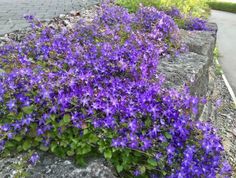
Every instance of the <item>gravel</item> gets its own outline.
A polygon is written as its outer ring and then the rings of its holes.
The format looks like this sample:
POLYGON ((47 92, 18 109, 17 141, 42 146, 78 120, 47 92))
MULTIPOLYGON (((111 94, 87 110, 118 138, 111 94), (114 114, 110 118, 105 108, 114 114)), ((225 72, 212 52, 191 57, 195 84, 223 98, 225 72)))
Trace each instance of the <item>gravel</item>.
POLYGON ((215 110, 214 117, 210 117, 210 121, 217 129, 218 134, 221 136, 225 151, 225 156, 226 158, 230 163, 233 169, 233 177, 236 177, 236 124, 236 107, 234 104, 230 94, 227 88, 221 75, 215 75, 214 88, 213 92, 212 99, 215 100, 221 101, 221 104, 219 108, 215 110))

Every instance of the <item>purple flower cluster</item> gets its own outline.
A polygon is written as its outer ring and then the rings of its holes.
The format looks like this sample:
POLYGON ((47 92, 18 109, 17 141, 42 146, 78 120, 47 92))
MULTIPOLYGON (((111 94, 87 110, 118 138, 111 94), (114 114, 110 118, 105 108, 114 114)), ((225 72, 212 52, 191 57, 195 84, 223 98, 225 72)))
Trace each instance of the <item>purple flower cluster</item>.
POLYGON ((189 30, 207 31, 210 30, 207 26, 207 21, 200 18, 188 16, 182 14, 177 8, 173 7, 173 8, 166 10, 165 9, 166 14, 170 15, 175 21, 179 26, 181 28, 189 30))
POLYGON ((166 14, 170 15, 172 18, 180 18, 180 19, 184 17, 184 15, 182 14, 178 8, 174 7, 170 8, 172 9, 165 10, 166 14))
POLYGON ((186 24, 186 28, 189 30, 200 30, 198 31, 206 30, 204 31, 210 30, 207 26, 207 22, 205 20, 198 18, 192 18, 188 20, 186 24))
POLYGON ((29 160, 30 164, 35 165, 36 165, 39 159, 39 155, 37 153, 33 153, 30 158, 29 160))
MULTIPOLYGON (((92 23, 80 22, 72 31, 65 28, 57 29, 42 25, 37 21, 36 25, 32 25, 34 31, 21 42, 10 44, 0 48, 1 67, 7 72, 1 73, 0 84, 0 101, 1 115, 0 128, 1 134, 0 149, 4 152, 4 144, 13 140, 19 135, 24 139, 30 135, 40 138, 45 148, 58 138, 52 136, 51 132, 62 136, 65 130, 74 129, 82 131, 86 128, 93 127, 102 141, 110 143, 113 148, 139 151, 162 163, 162 167, 166 172, 166 177, 213 177, 220 172, 224 175, 229 173, 230 169, 226 163, 222 164, 223 160, 221 156, 222 148, 220 139, 216 136, 212 127, 207 124, 191 121, 191 111, 196 112, 200 101, 189 94, 188 89, 182 91, 168 90, 162 87, 164 80, 163 76, 155 74, 160 57, 171 55, 176 55, 184 49, 182 44, 178 42, 178 28, 171 17, 151 7, 143 7, 134 14, 129 14, 126 9, 109 4, 103 4, 97 16, 92 23), (112 137, 105 134, 112 131, 112 137), (60 124, 66 122, 66 127, 60 124)), ((162 175, 157 166, 147 174, 158 176, 162 175)), ((139 164, 129 171, 138 176, 143 172, 139 170, 139 164)), ((33 155, 31 159, 33 164, 38 159, 37 155, 33 155)), ((68 139, 68 148, 73 141, 68 139)), ((33 18, 28 18, 31 22, 33 18)))

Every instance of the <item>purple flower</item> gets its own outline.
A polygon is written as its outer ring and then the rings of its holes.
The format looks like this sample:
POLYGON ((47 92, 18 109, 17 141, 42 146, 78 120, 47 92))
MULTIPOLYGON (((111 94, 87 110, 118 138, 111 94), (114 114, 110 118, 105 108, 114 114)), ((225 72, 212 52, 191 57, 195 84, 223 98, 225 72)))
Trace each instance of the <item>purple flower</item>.
POLYGON ((142 150, 147 150, 151 148, 152 146, 152 141, 150 139, 144 138, 139 139, 141 140, 143 145, 142 144, 142 148, 141 146, 142 150))
POLYGON ((175 148, 171 145, 169 145, 166 150, 168 155, 174 155, 175 151, 175 148))
POLYGON ((14 100, 10 100, 7 104, 7 105, 10 111, 11 110, 16 106, 16 101, 14 100))
POLYGON ((222 163, 221 174, 230 174, 232 170, 232 168, 230 164, 226 161, 225 161, 222 163))
POLYGON ((5 142, 6 144, 5 140, 0 140, 0 151, 4 150, 5 146, 5 142))
POLYGON ((157 153, 155 156, 155 159, 158 161, 163 155, 161 153, 157 153))
POLYGON ((117 148, 118 147, 121 145, 120 142, 120 140, 118 139, 113 139, 112 142, 112 146, 117 148))
POLYGON ((31 164, 35 166, 37 163, 39 159, 39 155, 37 153, 33 153, 30 158, 29 161, 31 164))
POLYGON ((215 103, 216 108, 219 108, 222 104, 222 103, 221 99, 217 99, 215 103))
POLYGON ((16 122, 12 124, 13 127, 15 131, 20 130, 22 127, 20 123, 21 122, 16 122))
POLYGON ((41 135, 44 134, 43 129, 42 128, 38 128, 37 131, 37 135, 41 135))
POLYGON ((8 133, 7 135, 8 139, 12 139, 14 136, 14 134, 12 133, 8 133))
POLYGON ((136 119, 132 120, 131 123, 130 121, 128 125, 130 130, 133 132, 136 132, 138 128, 138 123, 136 119))
POLYGON ((157 137, 159 132, 160 132, 160 127, 156 125, 154 125, 152 130, 149 132, 151 133, 149 133, 152 138, 156 138, 157 137))
POLYGON ((26 118, 22 120, 22 125, 30 125, 30 123, 34 120, 30 117, 32 116, 27 116, 26 118))
POLYGON ((5 132, 8 132, 10 129, 10 125, 8 124, 3 124, 5 125, 1 125, 0 128, 2 130, 5 132))
POLYGON ((133 173, 134 176, 138 176, 142 174, 141 173, 140 170, 136 169, 133 173))

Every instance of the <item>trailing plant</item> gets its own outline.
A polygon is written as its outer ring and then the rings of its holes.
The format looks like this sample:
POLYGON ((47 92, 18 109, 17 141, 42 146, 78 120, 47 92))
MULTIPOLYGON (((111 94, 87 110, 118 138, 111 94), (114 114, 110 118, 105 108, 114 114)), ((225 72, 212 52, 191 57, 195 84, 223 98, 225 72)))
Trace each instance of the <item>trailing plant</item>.
POLYGON ((174 20, 175 22, 178 26, 180 28, 188 30, 208 31, 211 31, 211 29, 207 27, 207 21, 201 18, 190 16, 187 15, 187 16, 180 12, 180 10, 174 7, 167 9, 164 10, 166 14, 170 15, 174 20))
MULTIPOLYGON (((169 5, 172 4, 172 6, 168 6, 168 1, 164 1, 152 0, 145 1, 141 0, 119 0, 115 2, 117 3, 117 4, 125 7, 131 12, 136 12, 141 6, 150 7, 157 7, 160 11, 164 11, 167 15, 169 15, 173 18, 175 22, 178 26, 180 28, 188 30, 199 30, 201 31, 212 30, 207 27, 207 21, 204 19, 206 18, 201 18, 198 16, 191 14, 190 15, 190 11, 187 13, 182 10, 183 9, 176 8, 179 6, 173 5, 175 4, 169 2, 169 5)), ((180 4, 184 4, 182 1, 180 4)), ((179 1, 174 1, 177 2, 179 1)))
MULTIPOLYGON (((197 114, 199 104, 205 103, 205 99, 201 99, 190 95, 187 86, 181 92, 174 89, 165 89, 162 85, 165 77, 156 74, 158 62, 164 56, 177 55, 187 49, 179 41, 179 29, 171 17, 153 7, 141 7, 136 13, 131 14, 124 8, 108 3, 102 5, 96 18, 90 23, 80 21, 72 31, 65 28, 54 29, 42 24, 31 16, 25 18, 31 23, 33 31, 21 42, 13 42, 0 48, 0 65, 5 72, 1 73, 0 82, 0 134, 0 145, 1 155, 8 155, 14 152, 20 152, 32 149, 38 149, 51 152, 62 157, 73 156, 78 164, 83 164, 85 157, 94 153, 102 155, 113 164, 119 174, 126 178, 135 176, 144 177, 216 177, 217 173, 225 176, 230 174, 231 168, 221 155, 223 149, 220 138, 215 134, 215 129, 208 123, 197 122, 190 119, 192 114, 197 114)), ((38 160, 37 155, 33 155, 30 160, 34 163, 38 160)))

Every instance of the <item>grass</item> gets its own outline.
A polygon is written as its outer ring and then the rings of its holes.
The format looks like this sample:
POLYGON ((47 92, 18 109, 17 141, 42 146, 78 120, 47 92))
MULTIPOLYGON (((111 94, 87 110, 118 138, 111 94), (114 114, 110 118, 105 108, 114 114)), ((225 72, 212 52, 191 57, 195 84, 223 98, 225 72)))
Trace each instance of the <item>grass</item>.
POLYGON ((234 13, 236 13, 236 3, 228 2, 208 2, 209 7, 212 9, 224 11, 234 13))
POLYGON ((214 56, 215 70, 215 74, 218 75, 222 75, 223 73, 222 69, 219 63, 217 62, 220 56, 219 49, 216 47, 214 50, 214 56))
POLYGON ((138 9, 140 4, 144 5, 145 6, 153 6, 159 8, 165 8, 176 7, 183 13, 187 15, 191 14, 192 16, 197 17, 207 16, 208 15, 207 11, 208 9, 207 0, 116 0, 115 2, 119 5, 123 6, 129 9, 130 12, 134 12, 138 9))
POLYGON ((150 0, 116 0, 116 2, 117 4, 125 7, 128 8, 129 11, 132 12, 136 12, 138 9, 140 4, 144 5, 145 6, 150 6, 159 7, 161 6, 161 2, 160 1, 150 0))

